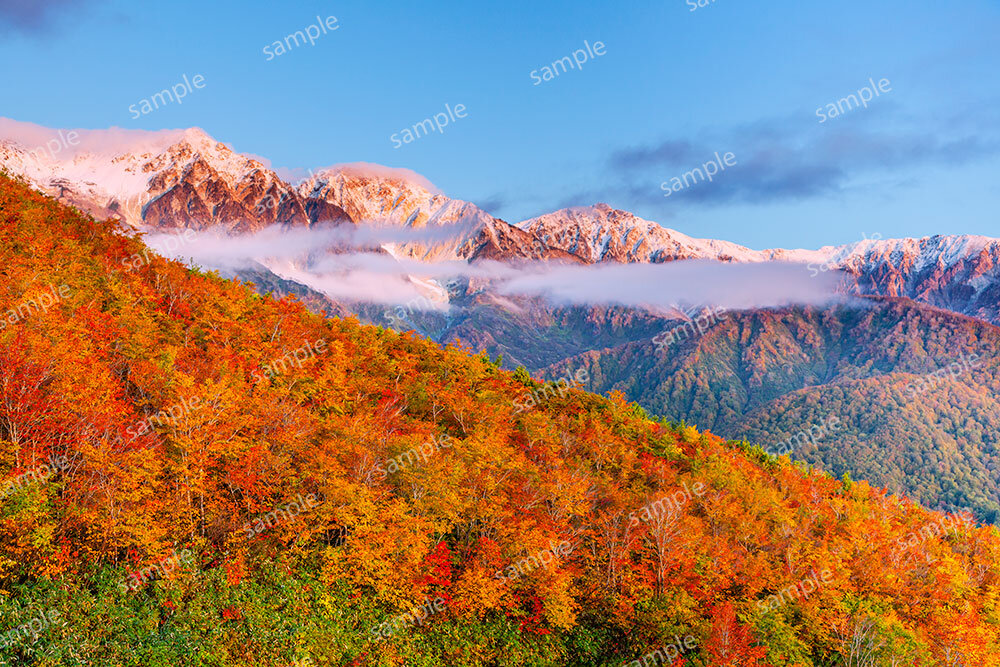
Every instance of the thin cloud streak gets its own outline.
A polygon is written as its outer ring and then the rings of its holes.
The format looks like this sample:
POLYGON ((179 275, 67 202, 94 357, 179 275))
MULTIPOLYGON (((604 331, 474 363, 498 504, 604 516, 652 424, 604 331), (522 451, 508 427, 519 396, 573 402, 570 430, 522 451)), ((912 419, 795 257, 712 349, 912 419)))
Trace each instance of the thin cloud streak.
POLYGON ((35 34, 43 32, 51 28, 60 18, 62 13, 68 10, 78 12, 85 7, 89 10, 90 0, 0 0, 0 32, 5 28, 9 31, 35 34))

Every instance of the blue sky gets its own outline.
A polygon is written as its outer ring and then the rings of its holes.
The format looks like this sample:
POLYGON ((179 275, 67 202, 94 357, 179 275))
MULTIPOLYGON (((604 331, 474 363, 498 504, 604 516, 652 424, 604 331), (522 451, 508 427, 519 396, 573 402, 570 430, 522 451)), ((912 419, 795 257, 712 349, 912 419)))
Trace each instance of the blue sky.
POLYGON ((604 201, 695 236, 724 238, 755 247, 813 247, 862 239, 966 232, 1000 237, 1000 39, 1000 0, 839 2, 717 0, 692 12, 686 0, 607 2, 362 2, 176 1, 146 4, 99 0, 34 3, 0 0, 3 116, 54 127, 159 129, 198 126, 240 151, 266 156, 275 168, 308 168, 358 160, 414 169, 451 196, 473 201, 512 222, 566 206, 604 201), (735 153, 738 165, 707 182, 665 198, 659 185, 710 159, 715 151, 735 153), (134 120, 127 107, 182 80, 183 75, 203 75, 206 86, 182 100, 134 120), (821 124, 814 112, 866 85, 887 77, 892 89, 863 107, 821 124), (397 148, 389 137, 446 108, 464 103, 468 114, 438 132, 397 148), (268 61, 262 48, 317 21, 334 15, 340 28, 268 61), (603 41, 606 53, 537 86, 530 74, 584 46, 603 41))

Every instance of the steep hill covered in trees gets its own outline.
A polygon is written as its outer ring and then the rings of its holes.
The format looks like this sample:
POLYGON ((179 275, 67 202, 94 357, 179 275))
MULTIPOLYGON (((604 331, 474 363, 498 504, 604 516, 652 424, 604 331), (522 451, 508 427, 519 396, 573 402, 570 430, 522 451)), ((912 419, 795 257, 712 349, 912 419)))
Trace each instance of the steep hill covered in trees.
POLYGON ((204 665, 557 665, 632 664, 637 660, 692 665, 998 665, 1000 652, 997 609, 998 538, 994 530, 935 513, 861 483, 843 482, 688 427, 656 421, 618 395, 608 399, 501 370, 490 358, 346 319, 321 318, 294 301, 261 297, 245 286, 147 254, 141 242, 0 176, 0 657, 13 664, 204 665))

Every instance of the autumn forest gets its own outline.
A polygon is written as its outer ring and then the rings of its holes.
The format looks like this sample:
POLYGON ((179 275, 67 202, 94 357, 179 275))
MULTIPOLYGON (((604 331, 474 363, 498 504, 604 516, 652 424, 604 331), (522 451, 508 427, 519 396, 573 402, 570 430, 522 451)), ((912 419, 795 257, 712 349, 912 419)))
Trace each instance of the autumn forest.
POLYGON ((562 665, 813 666, 856 665, 1000 665, 999 535, 970 516, 927 511, 906 497, 765 453, 763 448, 650 415, 617 392, 602 397, 560 384, 558 390, 459 344, 442 346, 418 336, 311 312, 292 298, 274 299, 243 284, 157 257, 135 233, 57 203, 15 180, 1 177, 0 199, 0 665, 562 665))

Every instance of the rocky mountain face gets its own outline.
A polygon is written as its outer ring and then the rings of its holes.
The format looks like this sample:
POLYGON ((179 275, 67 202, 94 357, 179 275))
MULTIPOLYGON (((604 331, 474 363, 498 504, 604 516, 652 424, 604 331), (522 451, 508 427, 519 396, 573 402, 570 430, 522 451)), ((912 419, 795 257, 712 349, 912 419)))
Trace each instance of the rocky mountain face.
POLYGON ((297 190, 304 199, 326 201, 346 211, 353 220, 396 226, 407 226, 415 229, 464 222, 479 226, 492 222, 493 217, 473 204, 450 198, 436 191, 430 183, 415 173, 402 169, 393 169, 372 165, 344 165, 318 171, 298 185, 297 190))
POLYGON ((308 201, 321 201, 346 211, 353 221, 375 227, 404 229, 412 234, 401 234, 398 241, 383 242, 382 247, 393 256, 431 262, 441 261, 489 259, 501 261, 524 260, 556 260, 580 262, 578 257, 540 241, 533 235, 491 215, 470 202, 449 198, 437 192, 429 182, 408 170, 390 169, 374 165, 345 165, 319 171, 298 185, 297 192, 308 201))
POLYGON ((762 261, 788 258, 789 251, 779 250, 755 251, 731 242, 693 238, 621 210, 614 209, 602 203, 593 206, 565 209, 518 223, 518 227, 535 235, 546 243, 577 255, 586 262, 656 263, 685 259, 710 259, 722 261, 762 261))
POLYGON ((391 227, 413 232, 412 239, 403 233, 398 240, 374 245, 394 256, 430 261, 491 259, 496 260, 547 260, 580 261, 576 256, 541 242, 535 236, 490 215, 473 204, 441 195, 425 179, 411 172, 370 165, 348 165, 321 170, 297 185, 286 182, 257 159, 237 153, 198 129, 155 133, 112 131, 74 131, 83 138, 50 150, 46 143, 67 135, 28 124, 4 121, 0 125, 0 167, 27 180, 39 190, 99 217, 115 217, 136 228, 155 231, 218 228, 230 234, 251 233, 272 225, 309 226, 324 223, 356 223, 374 227, 391 227))
POLYGON ((890 296, 903 296, 935 306, 1000 324, 1000 240, 973 236, 936 236, 919 239, 905 239, 872 243, 834 262, 845 274, 846 290, 855 294, 876 294, 890 296))
MULTIPOLYGON (((190 160, 180 166, 175 161, 169 169, 155 172, 149 183, 149 201, 142 209, 142 227, 161 229, 221 227, 230 233, 248 233, 276 224, 291 226, 308 226, 320 223, 337 223, 350 222, 350 218, 343 210, 324 202, 308 202, 269 170, 259 167, 252 168, 239 179, 229 179, 201 155, 192 155, 190 160)), ((171 147, 187 153, 191 146, 171 147)))
POLYGON ((97 216, 116 217, 132 227, 157 230, 218 227, 230 233, 252 232, 273 224, 294 225, 349 222, 346 212, 325 202, 308 202, 260 161, 234 152, 199 129, 153 133, 127 133, 123 141, 120 131, 87 131, 78 144, 64 143, 57 151, 44 143, 32 147, 6 124, 0 137, 0 166, 10 172, 22 176, 42 191, 97 216))

